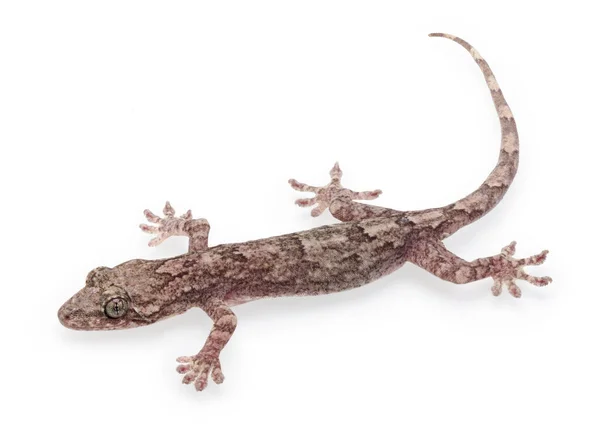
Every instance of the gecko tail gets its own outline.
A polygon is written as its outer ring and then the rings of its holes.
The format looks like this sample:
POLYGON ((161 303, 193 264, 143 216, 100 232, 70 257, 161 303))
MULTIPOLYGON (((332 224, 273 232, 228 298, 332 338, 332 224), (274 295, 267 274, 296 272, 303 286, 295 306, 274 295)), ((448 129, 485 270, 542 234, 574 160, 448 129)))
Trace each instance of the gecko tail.
POLYGON ((455 37, 446 33, 429 33, 428 36, 431 37, 443 37, 452 39, 455 38, 455 37))
POLYGON ((444 211, 446 220, 439 225, 437 229, 441 238, 445 238, 458 230, 482 217, 497 205, 506 193, 516 174, 519 160, 519 140, 515 120, 495 77, 490 67, 475 48, 461 38, 445 33, 430 33, 429 37, 442 37, 452 40, 465 48, 471 55, 481 70, 485 79, 498 115, 501 127, 501 144, 498 162, 490 174, 478 189, 456 202, 440 209, 444 211))

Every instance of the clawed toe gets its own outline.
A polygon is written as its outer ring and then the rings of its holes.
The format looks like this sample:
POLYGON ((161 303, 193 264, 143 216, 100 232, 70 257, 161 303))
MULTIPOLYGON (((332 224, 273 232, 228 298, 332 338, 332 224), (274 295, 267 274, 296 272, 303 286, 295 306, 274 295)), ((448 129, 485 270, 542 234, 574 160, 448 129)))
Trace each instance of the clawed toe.
POLYGON ((382 191, 382 190, 378 189, 377 190, 371 191, 365 191, 356 193, 354 198, 352 199, 359 200, 372 200, 377 198, 381 195, 382 191))
POLYGON ((218 360, 214 365, 211 373, 213 381, 217 384, 221 384, 224 380, 224 376, 221 369, 220 363, 218 360))
POLYGON ((524 266, 534 265, 538 265, 542 264, 546 260, 548 252, 550 251, 546 250, 545 250, 540 253, 536 255, 523 259, 521 261, 524 266))
POLYGON ((520 298, 522 294, 521 290, 516 283, 514 279, 510 279, 506 281, 507 288, 509 292, 512 296, 516 298, 520 298))
POLYGON ((313 208, 311 211, 311 216, 316 217, 317 217, 323 213, 329 207, 329 203, 323 202, 324 201, 319 201, 317 207, 313 208))
POLYGON ((298 206, 303 207, 308 207, 314 205, 318 202, 316 197, 314 198, 307 198, 297 199, 295 202, 298 206))
POLYGON ((543 277, 539 277, 526 274, 526 273, 522 271, 522 270, 518 272, 518 278, 524 280, 532 284, 540 287, 545 286, 552 282, 552 278, 548 276, 543 277))
POLYGON ((505 279, 495 279, 494 284, 491 289, 494 296, 499 296, 502 292, 503 287, 506 286, 508 291, 512 296, 516 298, 520 298, 522 294, 521 290, 516 283, 514 279, 510 278, 505 279))
POLYGON ((163 209, 163 214, 167 217, 173 217, 175 213, 175 211, 171 205, 169 201, 168 200, 165 204, 165 206, 163 209))
POLYGON ((319 189, 315 187, 307 185, 308 184, 301 183, 294 179, 291 179, 287 181, 291 186, 294 189, 298 191, 305 192, 315 192, 319 189))
POLYGON ((512 241, 510 244, 502 248, 501 253, 502 255, 507 256, 512 256, 515 254, 516 248, 516 241, 512 241))

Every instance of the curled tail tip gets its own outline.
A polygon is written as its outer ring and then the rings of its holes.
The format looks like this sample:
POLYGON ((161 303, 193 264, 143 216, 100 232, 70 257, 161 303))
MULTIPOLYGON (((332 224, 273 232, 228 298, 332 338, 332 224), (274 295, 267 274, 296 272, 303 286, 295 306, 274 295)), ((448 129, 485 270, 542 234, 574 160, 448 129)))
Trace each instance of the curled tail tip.
POLYGON ((428 36, 431 37, 441 37, 445 38, 454 39, 457 37, 446 33, 429 33, 428 36))

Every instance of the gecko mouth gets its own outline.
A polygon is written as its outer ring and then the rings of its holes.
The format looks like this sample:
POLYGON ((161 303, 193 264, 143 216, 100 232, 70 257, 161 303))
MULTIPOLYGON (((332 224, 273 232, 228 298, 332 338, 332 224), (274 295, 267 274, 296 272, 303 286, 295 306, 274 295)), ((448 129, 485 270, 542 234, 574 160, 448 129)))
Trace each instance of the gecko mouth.
POLYGON ((71 299, 60 307, 57 315, 61 324, 69 329, 78 330, 94 330, 93 320, 103 315, 101 313, 95 314, 86 313, 83 309, 73 305, 71 299))
POLYGON ((70 329, 79 330, 87 330, 81 322, 81 313, 75 308, 70 305, 68 301, 58 310, 58 317, 61 324, 66 327, 70 329))

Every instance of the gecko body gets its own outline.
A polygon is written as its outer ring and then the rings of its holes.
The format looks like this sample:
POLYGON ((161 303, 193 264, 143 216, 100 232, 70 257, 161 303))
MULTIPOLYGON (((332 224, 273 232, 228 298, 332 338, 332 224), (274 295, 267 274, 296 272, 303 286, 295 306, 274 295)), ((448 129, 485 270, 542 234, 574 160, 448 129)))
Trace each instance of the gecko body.
POLYGON ((331 182, 323 187, 316 187, 290 180, 290 185, 296 190, 315 193, 315 197, 296 200, 299 206, 315 206, 310 214, 316 217, 328 209, 341 223, 285 235, 241 243, 208 247, 209 223, 204 219, 193 219, 190 211, 178 217, 169 203, 165 205, 162 219, 146 209, 145 216, 152 225, 141 225, 142 230, 156 235, 149 244, 156 245, 171 236, 189 236, 189 252, 181 256, 159 260, 131 260, 113 268, 99 267, 89 273, 84 287, 61 307, 58 314, 61 323, 67 327, 80 330, 109 330, 143 326, 197 307, 203 309, 214 321, 213 327, 201 351, 191 357, 180 357, 177 371, 183 375, 183 383, 193 383, 199 391, 206 387, 209 374, 216 383, 224 381, 219 355, 235 330, 237 319, 230 307, 254 300, 271 297, 328 294, 364 285, 396 270, 409 261, 447 281, 462 284, 489 277, 493 278, 492 293, 498 296, 505 286, 514 297, 522 296, 516 280, 521 279, 538 286, 548 285, 550 277, 535 277, 525 273, 524 266, 542 264, 548 251, 523 259, 514 259, 515 243, 508 244, 499 254, 467 262, 446 249, 442 240, 486 214, 502 199, 517 172, 519 144, 514 118, 487 62, 463 39, 435 32, 432 36, 448 38, 460 44, 470 52, 484 75, 500 120, 502 135, 498 164, 479 188, 459 201, 439 208, 414 211, 401 211, 355 202, 377 198, 382 191, 355 192, 341 186, 342 171, 337 163, 330 172, 331 182))

